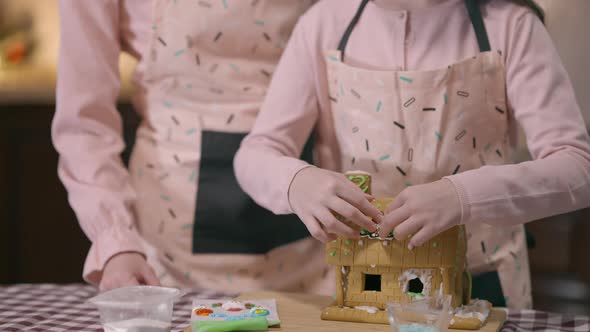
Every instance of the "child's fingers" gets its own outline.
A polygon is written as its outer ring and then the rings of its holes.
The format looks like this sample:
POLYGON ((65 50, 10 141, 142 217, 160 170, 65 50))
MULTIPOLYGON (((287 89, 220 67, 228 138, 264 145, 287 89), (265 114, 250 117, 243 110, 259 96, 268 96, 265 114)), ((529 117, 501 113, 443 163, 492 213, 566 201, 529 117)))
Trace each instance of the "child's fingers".
POLYGON ((381 223, 383 220, 383 215, 379 209, 378 209, 374 206, 368 201, 364 199, 358 207, 361 212, 370 217, 374 220, 374 223, 381 223))
POLYGON ((405 220, 401 224, 394 228, 394 234, 395 238, 399 241, 403 241, 405 239, 411 234, 415 233, 423 226, 423 222, 420 220, 411 217, 405 220))
POLYGON ((423 245, 426 242, 436 235, 435 232, 432 227, 422 227, 419 231, 412 236, 410 240, 408 245, 409 249, 423 245))
POLYGON ((315 218, 311 216, 307 216, 303 217, 300 216, 300 217, 306 226, 311 235, 316 239, 323 243, 325 243, 331 240, 332 239, 322 228, 319 222, 315 218))
MULTIPOLYGON (((376 224, 368 217, 365 215, 358 209, 343 199, 335 197, 330 203, 328 207, 331 210, 357 225, 372 232, 374 232, 377 228, 376 224)), ((363 199, 363 201, 370 205, 367 201, 363 199)))
MULTIPOLYGON (((363 214, 373 219, 377 223, 381 223, 382 219, 382 213, 374 206, 367 199, 365 195, 359 188, 355 186, 351 183, 347 183, 342 189, 338 191, 338 196, 359 210, 363 214)), ((371 229, 365 228, 369 231, 371 229)))
POLYGON ((380 225, 380 236, 383 237, 387 236, 393 229, 403 222, 408 219, 411 215, 410 211, 402 206, 400 208, 393 210, 387 214, 383 217, 383 221, 380 225))
POLYGON ((324 226, 324 230, 331 233, 343 236, 349 238, 357 238, 361 235, 356 231, 350 227, 338 220, 336 218, 330 211, 326 209, 325 211, 318 215, 317 219, 320 220, 321 224, 324 226))
POLYGON ((393 200, 388 206, 385 211, 386 214, 390 212, 400 208, 404 203, 404 196, 402 195, 397 195, 393 200))

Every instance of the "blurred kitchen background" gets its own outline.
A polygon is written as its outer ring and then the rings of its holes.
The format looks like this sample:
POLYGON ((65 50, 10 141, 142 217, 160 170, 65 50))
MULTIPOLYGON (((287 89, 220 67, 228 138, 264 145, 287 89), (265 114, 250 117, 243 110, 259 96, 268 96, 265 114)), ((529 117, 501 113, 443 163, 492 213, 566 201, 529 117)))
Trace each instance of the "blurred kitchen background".
MULTIPOLYGON (((58 283, 81 282, 81 271, 89 243, 81 231, 67 202, 67 195, 56 175, 57 155, 51 144, 50 125, 54 110, 54 96, 59 30, 58 0, 0 0, 0 257, 0 284, 53 282, 58 283)), ((590 314, 590 209, 534 222, 527 226, 536 239, 536 246, 530 253, 535 308, 548 311, 590 314)), ((537 0, 547 11, 547 26, 574 83, 587 125, 590 125, 590 68, 588 64, 590 23, 583 14, 590 13, 590 0, 537 0)), ((124 119, 126 140, 131 143, 138 120, 129 103, 130 88, 129 79, 135 63, 123 54, 121 60, 121 71, 125 82, 120 99, 120 111, 124 119)), ((524 161, 528 156, 524 143, 515 157, 524 161)))

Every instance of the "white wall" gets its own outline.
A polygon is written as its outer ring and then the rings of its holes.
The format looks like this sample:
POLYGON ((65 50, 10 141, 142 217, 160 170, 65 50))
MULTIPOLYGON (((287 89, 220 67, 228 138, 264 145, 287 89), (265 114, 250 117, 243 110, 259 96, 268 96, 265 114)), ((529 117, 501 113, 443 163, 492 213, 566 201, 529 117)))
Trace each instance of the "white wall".
POLYGON ((588 14, 590 14, 590 0, 536 0, 546 10, 547 18, 547 26, 550 34, 567 69, 576 91, 576 95, 581 107, 587 126, 590 126, 590 20, 588 20, 588 14))

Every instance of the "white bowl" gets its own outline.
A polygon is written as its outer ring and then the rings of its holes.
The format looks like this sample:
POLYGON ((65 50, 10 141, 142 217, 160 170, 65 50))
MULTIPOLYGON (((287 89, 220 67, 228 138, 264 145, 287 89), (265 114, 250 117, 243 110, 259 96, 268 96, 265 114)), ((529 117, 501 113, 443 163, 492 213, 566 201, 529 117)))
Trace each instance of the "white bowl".
POLYGON ((179 289, 150 286, 130 286, 111 290, 98 295, 87 301, 97 306, 100 313, 101 322, 105 332, 166 332, 170 331, 173 311, 173 302, 183 295, 179 289))

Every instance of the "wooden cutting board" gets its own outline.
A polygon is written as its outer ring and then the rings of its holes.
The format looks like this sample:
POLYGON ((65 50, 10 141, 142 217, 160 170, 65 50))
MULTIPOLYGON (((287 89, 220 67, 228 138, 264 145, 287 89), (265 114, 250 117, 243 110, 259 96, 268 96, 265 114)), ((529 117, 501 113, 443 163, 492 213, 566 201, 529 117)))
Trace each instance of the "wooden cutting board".
MULTIPOLYGON (((273 328, 269 331, 276 331, 295 332, 304 331, 327 332, 345 332, 374 331, 391 332, 390 326, 381 324, 353 323, 349 322, 325 321, 320 319, 320 315, 322 308, 331 304, 333 301, 332 297, 293 293, 263 292, 244 293, 236 299, 239 300, 251 300, 272 299, 276 300, 280 318, 282 323, 280 328, 273 328)), ((498 332, 506 318, 506 311, 494 308, 491 313, 489 319, 479 331, 482 332, 498 332)), ((184 332, 192 332, 189 326, 184 332)), ((463 330, 448 330, 451 331, 465 331, 463 330)))

